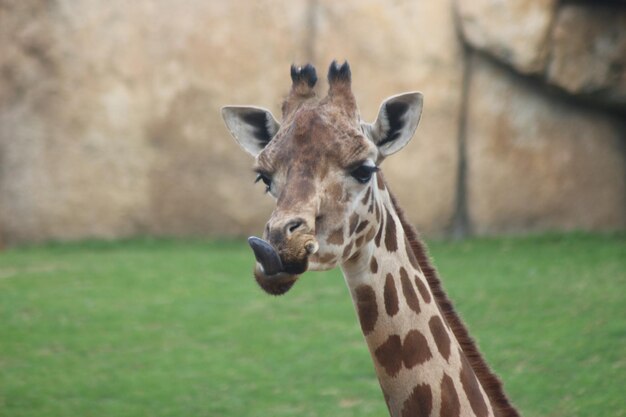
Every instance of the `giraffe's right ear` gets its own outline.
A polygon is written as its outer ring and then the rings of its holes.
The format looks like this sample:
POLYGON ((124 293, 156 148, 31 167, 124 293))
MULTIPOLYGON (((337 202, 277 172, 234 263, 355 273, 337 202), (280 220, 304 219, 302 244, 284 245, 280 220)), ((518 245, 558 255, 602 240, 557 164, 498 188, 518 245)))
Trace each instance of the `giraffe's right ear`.
POLYGON ((261 108, 249 106, 226 106, 222 108, 222 115, 228 129, 232 135, 245 150, 254 156, 258 155, 265 147, 275 135, 279 129, 280 125, 269 111, 261 108))

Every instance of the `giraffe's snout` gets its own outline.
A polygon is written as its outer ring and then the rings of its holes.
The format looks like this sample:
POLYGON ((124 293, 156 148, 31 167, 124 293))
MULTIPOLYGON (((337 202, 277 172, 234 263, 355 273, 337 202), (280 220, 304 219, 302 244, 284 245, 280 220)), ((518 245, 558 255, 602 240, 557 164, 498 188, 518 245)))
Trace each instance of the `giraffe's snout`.
POLYGON ((267 292, 274 295, 282 294, 289 290, 298 277, 308 269, 309 257, 319 251, 319 245, 314 235, 314 222, 310 222, 304 217, 279 215, 275 214, 266 225, 263 238, 251 237, 248 241, 255 255, 256 260, 255 277, 259 285, 267 292))
POLYGON ((295 273, 301 273, 305 271, 308 264, 308 258, 319 250, 319 245, 315 237, 315 223, 304 216, 287 215, 276 211, 266 226, 264 237, 276 250, 284 266, 287 271, 291 270, 295 273))
POLYGON ((267 224, 265 231, 265 238, 269 240, 276 247, 286 241, 297 235, 302 235, 313 234, 313 228, 314 228, 306 218, 298 216, 273 216, 267 224))

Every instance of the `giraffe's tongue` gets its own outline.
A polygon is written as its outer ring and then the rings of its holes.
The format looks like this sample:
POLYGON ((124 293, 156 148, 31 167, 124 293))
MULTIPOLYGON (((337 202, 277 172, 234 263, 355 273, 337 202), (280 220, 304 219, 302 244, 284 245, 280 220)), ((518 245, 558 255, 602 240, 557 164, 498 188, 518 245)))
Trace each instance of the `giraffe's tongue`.
POLYGON ((280 257, 274 248, 267 242, 257 237, 249 237, 248 242, 254 253, 256 259, 262 267, 263 271, 266 275, 272 276, 284 271, 284 268, 280 257))

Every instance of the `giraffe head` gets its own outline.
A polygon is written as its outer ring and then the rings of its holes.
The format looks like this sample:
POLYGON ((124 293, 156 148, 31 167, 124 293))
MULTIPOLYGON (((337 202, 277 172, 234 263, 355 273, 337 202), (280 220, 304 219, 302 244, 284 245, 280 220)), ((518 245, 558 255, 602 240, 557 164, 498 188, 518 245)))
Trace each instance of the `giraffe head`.
POLYGON ((300 274, 308 270, 325 270, 347 261, 367 242, 373 239, 378 229, 380 210, 376 202, 377 184, 382 188, 382 180, 377 173, 379 165, 385 158, 403 148, 412 137, 420 118, 422 106, 422 94, 415 92, 391 96, 381 104, 376 121, 369 123, 361 122, 351 87, 351 72, 347 61, 342 66, 333 61, 328 72, 329 91, 325 97, 317 99, 314 89, 317 79, 314 66, 291 67, 292 87, 282 106, 282 124, 266 109, 247 106, 226 106, 221 110, 228 129, 240 145, 255 157, 254 170, 257 174, 257 181, 263 181, 267 191, 276 201, 276 206, 265 228, 262 239, 253 237, 248 240, 256 256, 255 277, 262 288, 272 294, 281 294, 289 290, 300 274))

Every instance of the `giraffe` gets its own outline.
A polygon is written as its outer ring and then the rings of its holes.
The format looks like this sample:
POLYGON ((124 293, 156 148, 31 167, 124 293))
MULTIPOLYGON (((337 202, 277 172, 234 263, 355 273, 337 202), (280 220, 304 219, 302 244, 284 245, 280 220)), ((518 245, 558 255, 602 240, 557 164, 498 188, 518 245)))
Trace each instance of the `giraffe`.
POLYGON ((351 71, 347 61, 340 65, 334 60, 328 71, 329 90, 324 97, 317 97, 315 90, 317 76, 314 66, 291 67, 292 87, 282 106, 282 124, 266 109, 247 106, 225 106, 221 111, 227 127, 239 144, 255 158, 256 181, 264 182, 266 192, 276 200, 276 206, 265 227, 262 238, 252 237, 248 241, 256 258, 254 277, 261 288, 269 294, 278 295, 286 293, 305 271, 326 270, 340 266, 353 301, 363 335, 368 346, 390 416, 478 416, 512 417, 519 415, 505 395, 500 381, 490 370, 443 290, 436 272, 429 260, 426 248, 416 231, 407 221, 385 181, 379 167, 383 160, 403 148, 413 136, 421 116, 423 97, 418 91, 393 96, 383 101, 374 123, 365 123, 360 118, 351 86, 351 71))

